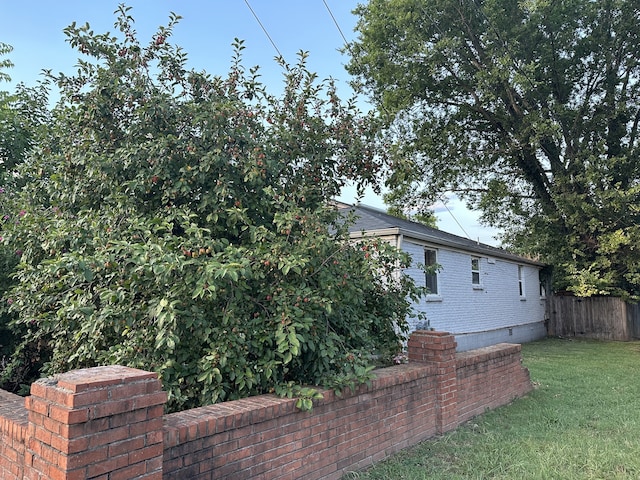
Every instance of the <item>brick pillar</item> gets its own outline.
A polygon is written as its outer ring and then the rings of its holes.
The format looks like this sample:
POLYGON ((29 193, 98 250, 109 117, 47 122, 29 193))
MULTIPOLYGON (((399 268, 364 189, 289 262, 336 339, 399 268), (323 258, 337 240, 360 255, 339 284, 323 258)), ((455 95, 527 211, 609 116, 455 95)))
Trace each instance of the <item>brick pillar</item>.
POLYGON ((31 387, 31 396, 25 399, 28 416, 27 438, 24 480, 126 480, 133 479, 162 480, 163 435, 162 431, 163 409, 166 398, 156 374, 121 366, 105 366, 72 371, 52 378, 38 380, 31 387))
POLYGON ((437 385, 436 390, 436 432, 440 434, 458 427, 457 394, 456 349, 457 344, 454 336, 446 332, 417 330, 411 334, 408 344, 408 350, 409 362, 427 363, 436 366, 437 385))

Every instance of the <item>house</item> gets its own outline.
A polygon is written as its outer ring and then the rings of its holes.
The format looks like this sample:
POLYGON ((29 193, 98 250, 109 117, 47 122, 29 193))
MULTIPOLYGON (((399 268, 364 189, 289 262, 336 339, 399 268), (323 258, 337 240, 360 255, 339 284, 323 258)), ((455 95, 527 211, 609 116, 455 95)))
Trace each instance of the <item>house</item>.
MULTIPOLYGON (((404 272, 414 278, 417 285, 428 286, 429 292, 415 307, 417 311, 425 312, 431 328, 449 332, 455 335, 459 352, 504 342, 521 343, 546 337, 545 312, 545 291, 540 276, 544 264, 511 253, 507 251, 448 233, 418 223, 397 218, 377 209, 361 205, 355 206, 340 203, 337 208, 345 213, 353 209, 357 218, 350 230, 351 239, 357 239, 366 236, 375 236, 393 244, 413 257, 413 266, 404 272), (423 265, 438 265, 436 273, 425 273, 423 265)), ((411 331, 421 327, 414 322, 411 331)))

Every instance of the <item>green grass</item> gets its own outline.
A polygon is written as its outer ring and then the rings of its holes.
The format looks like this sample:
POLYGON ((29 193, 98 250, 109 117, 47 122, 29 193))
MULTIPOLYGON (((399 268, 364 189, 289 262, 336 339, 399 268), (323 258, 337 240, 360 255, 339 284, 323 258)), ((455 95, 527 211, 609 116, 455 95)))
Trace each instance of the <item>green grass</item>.
POLYGON ((471 420, 454 431, 400 453, 366 471, 347 474, 344 479, 510 479, 640 479, 640 342, 622 343, 553 339, 523 345, 524 364, 529 368, 535 388, 530 394, 510 404, 471 420))

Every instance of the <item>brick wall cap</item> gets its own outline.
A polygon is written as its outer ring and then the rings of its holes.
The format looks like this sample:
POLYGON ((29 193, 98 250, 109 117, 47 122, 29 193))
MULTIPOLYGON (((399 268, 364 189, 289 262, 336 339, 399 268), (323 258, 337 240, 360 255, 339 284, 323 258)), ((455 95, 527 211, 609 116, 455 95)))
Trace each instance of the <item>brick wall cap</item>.
POLYGON ((75 393, 113 385, 117 385, 150 379, 157 380, 157 374, 133 368, 115 365, 111 366, 104 366, 94 367, 76 370, 56 375, 53 379, 42 379, 37 382, 50 382, 49 385, 53 382, 57 382, 57 387, 65 389, 75 393))
POLYGON ((451 335, 449 332, 440 331, 426 330, 415 330, 412 334, 420 335, 435 336, 439 337, 451 335))
POLYGON ((465 367, 471 365, 477 365, 489 361, 512 355, 521 355, 521 344, 501 343, 495 345, 467 351, 456 353, 457 368, 465 367))

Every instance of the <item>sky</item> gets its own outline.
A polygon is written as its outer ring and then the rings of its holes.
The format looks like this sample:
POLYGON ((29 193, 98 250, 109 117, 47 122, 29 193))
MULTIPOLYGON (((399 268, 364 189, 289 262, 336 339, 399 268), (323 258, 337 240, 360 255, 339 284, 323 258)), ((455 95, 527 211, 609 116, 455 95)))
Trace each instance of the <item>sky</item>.
MULTIPOLYGON (((349 86, 350 78, 344 67, 350 58, 339 51, 346 42, 356 39, 355 26, 358 18, 351 13, 359 2, 355 0, 130 0, 126 2, 135 21, 135 28, 142 43, 149 41, 159 25, 167 25, 170 11, 182 17, 174 32, 172 43, 181 46, 188 55, 188 66, 212 74, 226 75, 233 51, 231 45, 236 37, 244 41, 243 66, 248 67, 259 65, 263 82, 272 93, 278 93, 283 83, 281 67, 273 60, 280 52, 287 63, 294 64, 300 51, 309 52, 307 67, 322 79, 331 77, 337 80, 338 92, 343 99, 353 94, 349 86)), ((15 65, 7 72, 12 78, 12 83, 0 85, 0 89, 11 91, 19 81, 29 86, 37 83, 43 69, 70 74, 74 73, 78 54, 68 45, 63 29, 75 21, 78 25, 88 22, 96 33, 115 32, 113 24, 116 18, 114 12, 122 1, 104 0, 35 0, 28 1, 0 0, 1 23, 0 42, 11 45, 13 50, 8 57, 15 65)), ((477 214, 468 210, 460 200, 450 198, 445 208, 442 204, 434 205, 439 229, 491 245, 499 244, 494 237, 496 232, 479 224, 477 214)), ((364 204, 385 210, 384 201, 369 190, 361 200, 364 204)), ((355 191, 346 188, 339 200, 349 203, 355 203, 355 191)), ((370 108, 365 97, 358 103, 365 109, 370 108)))

